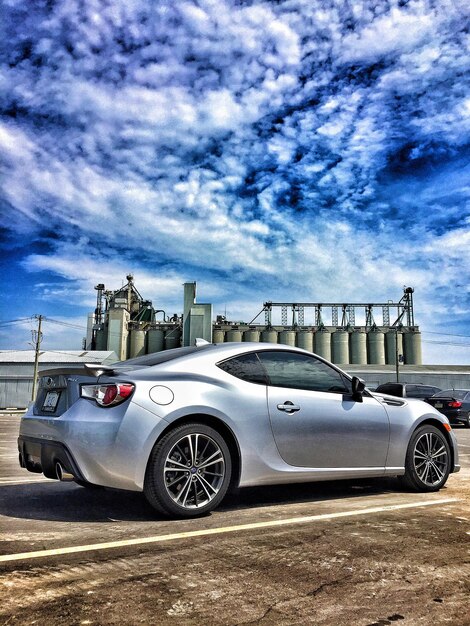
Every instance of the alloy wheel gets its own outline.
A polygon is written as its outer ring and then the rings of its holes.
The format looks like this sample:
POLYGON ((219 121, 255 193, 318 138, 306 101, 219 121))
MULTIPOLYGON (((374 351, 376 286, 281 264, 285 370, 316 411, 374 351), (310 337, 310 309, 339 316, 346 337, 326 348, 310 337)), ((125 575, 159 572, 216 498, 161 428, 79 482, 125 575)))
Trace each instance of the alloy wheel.
POLYGON ((447 474, 449 463, 449 457, 447 448, 441 436, 433 432, 424 432, 416 441, 413 454, 414 467, 418 478, 427 486, 432 487, 439 484, 447 474))
POLYGON ((225 462, 223 453, 217 442, 211 437, 202 433, 192 433, 184 436, 175 443, 168 453, 164 465, 164 484, 168 494, 175 504, 186 509, 197 509, 205 506, 216 497, 224 482, 225 470, 225 462))

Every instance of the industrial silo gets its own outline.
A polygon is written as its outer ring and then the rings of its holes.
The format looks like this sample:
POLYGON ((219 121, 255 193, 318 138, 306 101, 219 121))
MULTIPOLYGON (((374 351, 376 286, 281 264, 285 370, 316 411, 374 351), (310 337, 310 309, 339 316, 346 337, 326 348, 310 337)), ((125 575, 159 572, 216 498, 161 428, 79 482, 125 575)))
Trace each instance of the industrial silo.
POLYGON ((414 331, 404 332, 404 344, 405 364, 416 365, 422 365, 421 337, 421 333, 414 331))
POLYGON ((129 337, 129 357, 132 358, 144 355, 145 353, 145 349, 146 331, 136 328, 130 330, 129 337))
POLYGON ((385 365, 385 340, 384 333, 378 330, 371 330, 368 334, 368 348, 369 364, 385 365))
POLYGON ((181 332, 180 328, 175 328, 166 332, 165 337, 165 350, 170 349, 177 348, 181 346, 181 332))
POLYGON ((273 328, 267 328, 261 332, 261 341, 267 343, 278 343, 278 335, 277 331, 273 328))
POLYGON ((279 343, 293 347, 295 347, 296 341, 296 332, 292 330, 284 330, 279 333, 279 343))
POLYGON ((235 328, 229 329, 226 334, 226 341, 229 342, 241 342, 242 340, 242 331, 238 329, 235 328))
POLYGON ((323 329, 315 332, 315 353, 324 358, 331 361, 331 334, 327 329, 323 329))
POLYGON ((350 363, 363 365, 367 364, 367 334, 363 331, 353 331, 350 336, 350 363))
POLYGON ((225 339, 225 332, 221 329, 217 328, 213 328, 212 335, 212 339, 213 343, 217 344, 224 343, 225 339))
POLYGON ((349 332, 344 330, 336 330, 332 335, 331 339, 332 349, 332 362, 336 364, 349 364, 349 332))
POLYGON ((260 331, 255 329, 249 329, 244 332, 243 339, 246 342, 259 342, 260 340, 260 331))
POLYGON ((95 342, 95 350, 103 351, 107 350, 108 346, 107 345, 107 329, 103 326, 96 331, 95 342))
POLYGON ((398 336, 398 356, 404 355, 403 340, 403 333, 398 333, 394 330, 390 330, 385 334, 386 350, 386 363, 392 365, 396 364, 397 356, 396 342, 398 336))
POLYGON ((164 350, 164 344, 165 334, 163 330, 159 329, 150 329, 147 334, 147 352, 150 353, 160 352, 160 351, 164 350))
POLYGON ((314 336, 312 331, 306 330, 302 330, 297 333, 297 346, 302 349, 306 350, 310 352, 314 352, 313 347, 314 336))

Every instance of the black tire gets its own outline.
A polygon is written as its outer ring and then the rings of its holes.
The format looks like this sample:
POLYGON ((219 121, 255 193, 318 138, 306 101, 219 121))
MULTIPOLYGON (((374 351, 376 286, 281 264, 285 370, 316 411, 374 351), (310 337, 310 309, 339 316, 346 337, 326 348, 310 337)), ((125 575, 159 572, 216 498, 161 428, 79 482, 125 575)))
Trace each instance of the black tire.
POLYGON ((451 467, 451 454, 449 445, 445 436, 437 427, 427 424, 420 427, 413 433, 408 446, 405 462, 405 473, 401 480, 406 487, 414 491, 427 492, 437 491, 443 487, 449 475, 451 467))
POLYGON ((230 452, 222 435, 212 427, 198 423, 190 423, 171 430, 154 446, 148 462, 144 484, 144 493, 151 506, 164 515, 182 518, 192 518, 204 515, 216 508, 225 496, 230 483, 232 467, 230 452))

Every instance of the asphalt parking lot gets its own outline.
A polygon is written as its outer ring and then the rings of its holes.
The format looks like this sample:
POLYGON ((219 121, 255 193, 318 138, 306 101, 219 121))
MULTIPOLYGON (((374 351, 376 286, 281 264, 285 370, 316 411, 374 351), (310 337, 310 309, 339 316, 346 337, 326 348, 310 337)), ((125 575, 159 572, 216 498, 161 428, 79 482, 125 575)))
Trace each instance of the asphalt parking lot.
POLYGON ((108 490, 90 490, 68 483, 47 480, 19 468, 16 449, 19 415, 2 414, 0 424, 0 624, 32 624, 53 626, 127 624, 174 625, 315 624, 382 626, 390 623, 470 625, 470 429, 456 428, 463 471, 450 477, 446 487, 436 494, 417 494, 401 491, 395 479, 301 485, 243 490, 208 517, 189 521, 169 521, 157 517, 140 494, 108 490))

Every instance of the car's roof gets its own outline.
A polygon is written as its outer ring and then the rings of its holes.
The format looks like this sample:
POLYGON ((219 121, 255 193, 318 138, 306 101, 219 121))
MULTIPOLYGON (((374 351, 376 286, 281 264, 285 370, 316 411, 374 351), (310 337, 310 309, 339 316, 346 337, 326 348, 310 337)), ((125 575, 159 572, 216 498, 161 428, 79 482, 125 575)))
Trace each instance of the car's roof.
POLYGON ((124 361, 114 364, 113 369, 136 369, 170 362, 178 359, 187 358, 191 360, 202 356, 211 356, 217 360, 243 353, 264 350, 281 350, 294 351, 302 353, 312 354, 299 348, 283 344, 252 342, 228 342, 219 344, 207 344, 200 346, 194 346, 177 348, 149 354, 124 361))
POLYGON ((421 386, 437 388, 437 386, 429 383, 420 383, 400 382, 386 382, 388 383, 383 383, 378 386, 380 387, 392 385, 397 385, 402 386, 409 385, 423 387, 421 386))

